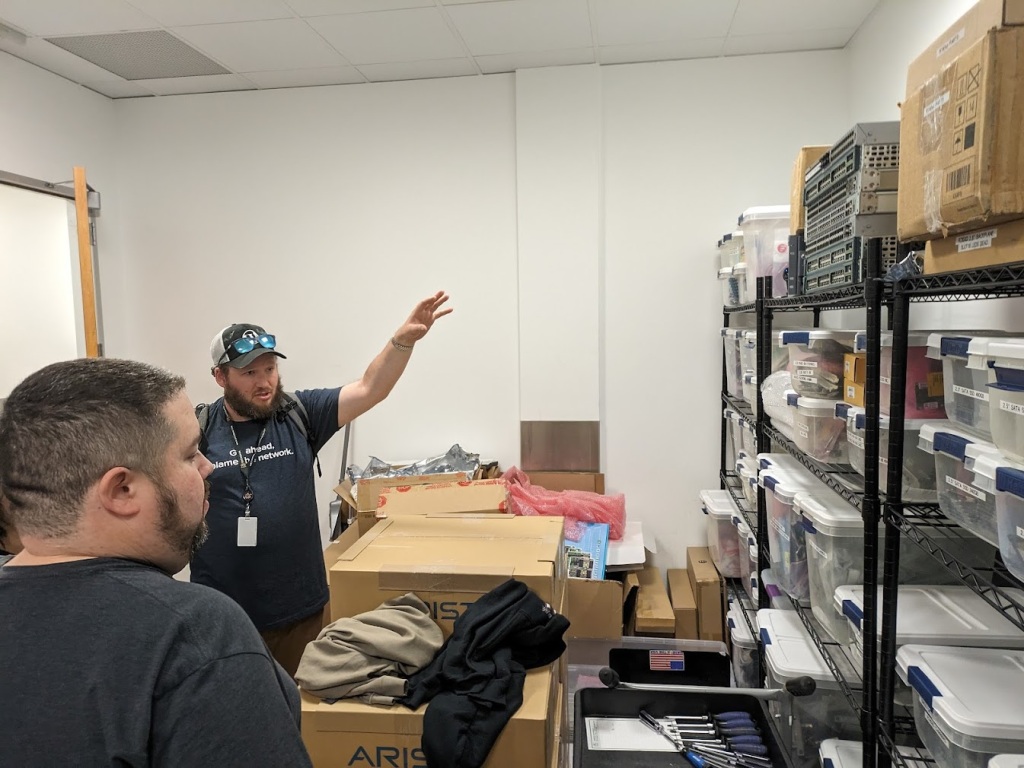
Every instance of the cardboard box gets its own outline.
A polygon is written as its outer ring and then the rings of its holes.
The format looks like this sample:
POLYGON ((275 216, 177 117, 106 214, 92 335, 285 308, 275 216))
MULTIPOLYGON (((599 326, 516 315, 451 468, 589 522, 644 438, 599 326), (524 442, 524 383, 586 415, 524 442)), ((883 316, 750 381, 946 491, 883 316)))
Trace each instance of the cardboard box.
POLYGON ((640 586, 636 604, 635 619, 635 631, 638 636, 673 637, 675 630, 675 617, 660 568, 647 566, 637 574, 640 586))
POLYGON ((572 623, 566 635, 567 638, 616 639, 623 637, 623 584, 615 580, 598 580, 569 578, 566 583, 567 606, 565 615, 572 623))
POLYGON ((911 63, 908 69, 906 94, 908 98, 926 83, 928 79, 950 63, 965 50, 980 39, 991 29, 1024 24, 1024 0, 980 0, 948 28, 911 63))
POLYGON ((1012 27, 987 33, 910 96, 902 106, 897 230, 900 240, 929 239, 967 231, 1024 216, 1024 82, 1019 61, 1024 57, 1024 27, 1012 27))
POLYGON ((865 385, 860 383, 848 383, 844 382, 843 391, 843 401, 851 405, 859 407, 865 407, 865 385))
MULTIPOLYGON (((429 703, 413 711, 401 706, 381 707, 344 700, 329 704, 303 691, 301 695, 301 731, 303 740, 315 768, 348 768, 352 766, 400 766, 404 768, 426 768, 421 746, 424 714, 429 703)), ((558 682, 552 666, 528 671, 524 684, 522 705, 506 725, 484 764, 484 768, 524 768, 528 766, 547 766, 556 743, 558 695, 558 682)))
POLYGON ((998 265, 1024 261, 1024 218, 943 239, 930 240, 926 244, 923 269, 925 274, 933 274, 961 270, 976 269, 998 265))
POLYGON ((862 384, 866 383, 866 353, 845 353, 843 375, 845 382, 862 384))
POLYGON ((678 639, 699 639, 698 608, 687 569, 668 569, 667 574, 667 580, 668 592, 675 618, 674 636, 678 639))
POLYGON ((791 186, 790 215, 790 234, 795 234, 805 229, 804 183, 807 170, 812 166, 830 149, 830 145, 803 146, 797 154, 792 171, 791 186))
POLYGON ((555 726, 554 736, 551 759, 548 768, 559 768, 563 765, 562 756, 562 742, 569 730, 567 719, 567 686, 560 683, 556 694, 557 699, 556 705, 558 709, 554 718, 555 726))
POLYGON ((383 518, 408 515, 463 513, 490 513, 507 511, 508 495, 507 483, 500 479, 448 482, 412 485, 389 486, 381 489, 375 512, 376 518, 383 518))
POLYGON ((331 616, 335 618, 348 617, 374 609, 389 599, 412 591, 431 607, 433 617, 447 638, 457 617, 477 599, 510 578, 517 578, 551 606, 560 606, 566 581, 562 553, 563 519, 559 517, 521 517, 509 515, 404 516, 384 519, 340 556, 330 569, 331 616))
POLYGON ((604 473, 574 472, 560 472, 532 471, 527 473, 531 483, 552 491, 576 490, 604 494, 605 488, 604 473))
POLYGON ((724 584, 711 558, 707 547, 688 547, 687 552, 687 569, 698 610, 698 627, 700 640, 725 641, 724 625, 724 584))

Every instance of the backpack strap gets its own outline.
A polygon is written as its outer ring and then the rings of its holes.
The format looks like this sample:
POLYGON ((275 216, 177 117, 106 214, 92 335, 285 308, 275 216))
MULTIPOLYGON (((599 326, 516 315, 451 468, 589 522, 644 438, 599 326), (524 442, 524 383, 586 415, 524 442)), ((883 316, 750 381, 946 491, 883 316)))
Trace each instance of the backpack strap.
MULTIPOLYGON (((293 392, 283 392, 283 403, 278 412, 278 419, 289 418, 300 432, 306 439, 311 449, 316 445, 316 437, 310 423, 307 411, 302 403, 293 392)), ((319 477, 323 477, 317 451, 313 450, 313 455, 319 477)))

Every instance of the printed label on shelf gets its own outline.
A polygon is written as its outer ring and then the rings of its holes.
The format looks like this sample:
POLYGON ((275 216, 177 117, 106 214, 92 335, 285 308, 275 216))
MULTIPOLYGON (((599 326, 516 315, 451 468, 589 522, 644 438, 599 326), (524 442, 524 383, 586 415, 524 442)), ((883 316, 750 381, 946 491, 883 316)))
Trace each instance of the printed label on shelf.
POLYGON ((799 360, 797 361, 793 361, 793 366, 800 368, 818 368, 818 362, 811 360, 799 360))
POLYGON ((942 57, 946 52, 966 37, 966 28, 962 28, 940 45, 936 50, 936 58, 942 57))
POLYGON ((865 448, 865 439, 858 435, 852 435, 848 433, 848 442, 858 448, 863 449, 865 448))
POLYGON ((987 497, 983 491, 979 490, 952 477, 946 476, 946 483, 956 488, 964 493, 968 494, 982 501, 986 501, 987 497))
POLYGON ((950 99, 950 95, 949 91, 945 91, 926 105, 923 111, 923 117, 927 118, 936 111, 942 108, 950 99))
POLYGON ((1018 415, 1024 415, 1024 404, 1020 404, 1004 400, 1000 402, 1000 410, 1008 412, 1018 415))
POLYGON ((953 385, 953 391, 954 393, 985 402, 989 401, 989 393, 957 385, 953 385))
POLYGON ((988 248, 992 246, 992 242, 997 235, 997 228, 992 228, 959 236, 955 239, 958 253, 988 248))

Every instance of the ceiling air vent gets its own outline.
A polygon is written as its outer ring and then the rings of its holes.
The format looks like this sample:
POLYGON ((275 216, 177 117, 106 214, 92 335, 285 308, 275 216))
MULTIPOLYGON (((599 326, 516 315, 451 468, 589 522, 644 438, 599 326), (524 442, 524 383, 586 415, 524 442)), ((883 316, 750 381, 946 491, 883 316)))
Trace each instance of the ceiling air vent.
POLYGON ((44 38, 49 42, 127 80, 141 80, 223 74, 230 74, 227 70, 166 31, 156 30, 92 35, 44 38))

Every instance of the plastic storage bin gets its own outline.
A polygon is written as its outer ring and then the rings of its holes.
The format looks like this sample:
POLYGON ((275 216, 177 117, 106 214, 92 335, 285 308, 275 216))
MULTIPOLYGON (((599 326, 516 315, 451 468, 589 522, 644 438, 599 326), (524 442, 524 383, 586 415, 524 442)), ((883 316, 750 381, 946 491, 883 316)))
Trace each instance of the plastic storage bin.
POLYGON ((739 545, 739 563, 741 584, 748 595, 753 599, 751 587, 751 577, 756 559, 756 539, 746 522, 741 521, 737 526, 739 545), (751 557, 751 548, 755 554, 754 561, 751 557))
MULTIPOLYGON (((934 359, 929 353, 929 335, 925 333, 909 333, 906 354, 905 408, 904 417, 909 420, 920 419, 946 419, 944 404, 945 399, 943 367, 941 361, 934 359)), ((879 382, 880 413, 888 416, 890 407, 892 364, 892 332, 883 332, 881 338, 879 382)), ((855 342, 855 351, 866 351, 867 343, 866 332, 858 332, 855 342)))
MULTIPOLYGON (((919 443, 920 430, 926 424, 932 423, 939 429, 949 425, 946 421, 929 422, 920 420, 909 420, 904 423, 904 456, 902 476, 902 495, 904 501, 917 502, 936 502, 935 464, 933 455, 921 449, 919 443)), ((835 413, 846 412, 848 459, 851 466, 863 477, 865 473, 865 439, 866 415, 864 409, 838 404, 835 413)), ((886 494, 888 487, 888 452, 890 429, 889 416, 881 416, 879 422, 879 489, 886 494)))
POLYGON ((741 451, 741 457, 737 461, 737 473, 739 477, 742 492, 749 509, 756 509, 757 499, 757 494, 758 472, 756 462, 748 457, 741 451))
MULTIPOLYGON (((757 366, 757 330, 746 330, 743 334, 740 344, 741 365, 745 372, 756 372, 757 366)), ((777 331, 772 334, 773 342, 771 346, 772 361, 770 374, 788 369, 789 364, 789 355, 787 349, 779 345, 782 331, 777 331)))
POLYGON ((788 403, 794 414, 794 441, 797 447, 811 458, 823 463, 842 464, 847 463, 847 426, 844 420, 836 417, 834 400, 815 398, 794 394, 789 396, 788 403))
POLYGON ((793 506, 799 515, 807 549, 808 573, 808 590, 812 614, 829 634, 839 643, 850 643, 853 639, 846 622, 834 609, 834 592, 839 585, 864 583, 864 523, 860 512, 837 495, 824 489, 797 494, 793 506))
MULTIPOLYGON (((836 680, 794 611, 763 609, 757 615, 760 636, 764 645, 768 688, 778 688, 797 676, 811 676, 816 682, 816 690, 812 695, 800 697, 787 696, 770 704, 769 709, 776 721, 783 744, 788 745, 794 764, 807 768, 817 766, 819 745, 827 738, 860 739, 859 719, 848 704, 836 680)), ((854 670, 839 657, 836 662, 846 679, 854 679, 854 670)))
POLYGON ((793 603, 785 593, 779 588, 778 581, 771 569, 763 569, 760 571, 759 582, 760 588, 764 589, 769 599, 769 608, 781 610, 795 610, 793 603))
POLYGON ((789 205, 779 206, 763 206, 748 208, 739 216, 739 224, 743 232, 744 251, 747 264, 747 282, 749 295, 756 297, 756 277, 771 277, 772 297, 782 297, 788 294, 787 275, 789 264, 788 242, 789 238, 789 205))
POLYGON ((742 613, 742 607, 733 600, 726 616, 732 642, 732 667, 736 687, 748 687, 752 688, 758 686, 758 671, 757 644, 742 613))
POLYGON ((737 304, 741 305, 753 302, 756 297, 749 294, 746 276, 747 268, 747 264, 743 262, 736 264, 733 268, 733 277, 736 281, 739 299, 737 304))
POLYGON ((975 335, 971 333, 952 332, 930 334, 928 340, 928 357, 941 361, 943 372, 944 401, 947 418, 964 429, 988 441, 992 440, 989 416, 989 396, 988 387, 990 373, 987 362, 987 349, 989 340, 994 337, 975 335), (973 347, 973 357, 970 352, 973 347))
POLYGON ((939 768, 985 768, 990 758, 1000 753, 1020 753, 1024 749, 1024 651, 920 645, 904 645, 896 654, 899 677, 914 688, 914 710, 917 733, 939 768))
POLYGON ((1011 468, 998 468, 996 474, 996 487, 997 531, 1000 552, 1007 568, 1019 579, 1024 580, 1024 471, 1011 468))
POLYGON ((824 330, 817 329, 806 331, 782 331, 779 343, 788 350, 793 389, 799 394, 809 397, 837 400, 842 398, 843 388, 843 371, 844 355, 853 351, 855 336, 854 331, 824 330))
POLYGON ((727 392, 734 398, 743 398, 742 381, 743 372, 741 366, 739 350, 739 345, 742 329, 722 328, 725 361, 727 392))
POLYGON ((757 378, 755 373, 746 371, 743 375, 742 384, 743 398, 748 404, 756 417, 759 411, 757 397, 757 378))
POLYGON ((740 433, 742 449, 749 455, 754 455, 756 452, 756 441, 755 424, 745 418, 741 418, 740 424, 741 428, 740 433))
POLYGON ((1024 341, 1015 339, 1000 340, 988 343, 988 362, 994 374, 995 382, 989 384, 990 423, 993 441, 997 447, 1011 458, 1024 461, 1024 341))
POLYGON ((722 576, 726 578, 738 578, 740 574, 739 565, 739 541, 736 529, 732 521, 736 508, 729 492, 724 490, 701 490, 700 497, 705 516, 708 547, 713 561, 722 576))
MULTIPOLYGON (((822 768, 863 768, 863 742, 837 739, 826 739, 820 744, 819 751, 822 768)), ((933 768, 934 764, 928 761, 927 751, 918 748, 901 746, 896 748, 909 768, 933 768)))
POLYGON ((728 407, 723 409, 723 427, 725 435, 725 461, 724 466, 729 467, 735 466, 738 447, 736 443, 735 434, 733 423, 734 417, 739 415, 732 409, 728 407))
POLYGON ((733 273, 733 267, 725 267, 718 270, 718 278, 724 307, 733 307, 737 306, 741 303, 739 287, 737 279, 733 273))
POLYGON ((799 522, 799 514, 794 508, 794 501, 798 493, 820 487, 820 481, 808 473, 788 472, 768 469, 762 470, 759 476, 759 483, 764 488, 768 526, 767 535, 770 558, 768 566, 776 576, 780 588, 797 600, 806 600, 809 596, 806 543, 803 528, 799 522))
POLYGON ((743 235, 742 231, 736 231, 723 236, 718 245, 718 250, 720 261, 720 268, 732 267, 741 262, 745 261, 743 242, 743 235))

